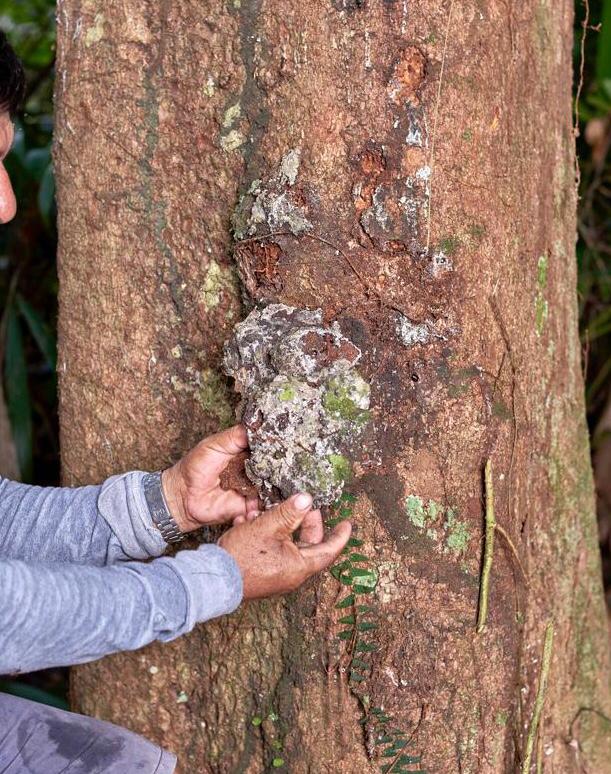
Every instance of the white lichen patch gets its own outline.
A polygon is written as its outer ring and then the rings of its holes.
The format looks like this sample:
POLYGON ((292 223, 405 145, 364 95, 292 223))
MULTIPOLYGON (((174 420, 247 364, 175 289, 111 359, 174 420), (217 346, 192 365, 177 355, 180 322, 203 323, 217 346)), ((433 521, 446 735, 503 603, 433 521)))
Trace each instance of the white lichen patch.
POLYGON ((213 96, 216 90, 216 85, 214 77, 212 75, 208 75, 206 82, 203 88, 203 92, 205 96, 209 97, 213 96))
POLYGON ((405 346, 410 347, 419 344, 426 344, 435 339, 445 339, 446 337, 436 329, 436 323, 427 320, 421 323, 415 323, 399 312, 396 319, 396 331, 400 340, 405 346))
POLYGON ((341 333, 337 324, 328 327, 323 324, 321 310, 313 311, 275 304, 253 311, 244 321, 236 325, 234 337, 225 345, 225 371, 235 379, 235 389, 243 396, 238 412, 249 433, 250 457, 246 464, 246 473, 259 489, 267 506, 300 490, 311 493, 317 506, 329 504, 338 498, 350 474, 356 443, 369 417, 369 385, 354 369, 361 356, 360 350, 341 333))
POLYGON ((301 200, 296 201, 293 193, 290 189, 295 185, 299 171, 301 150, 297 148, 289 150, 283 157, 277 172, 267 183, 257 179, 252 182, 247 192, 242 198, 233 216, 234 233, 238 240, 256 234, 258 228, 261 224, 266 231, 287 230, 296 235, 310 230, 312 226, 301 200))
POLYGON ((436 277, 446 272, 453 270, 453 260, 441 250, 440 250, 432 254, 429 270, 432 276, 436 277))
POLYGON ((291 187, 295 184, 299 170, 300 164, 300 158, 301 150, 299 148, 289 150, 282 159, 280 167, 280 174, 281 182, 283 181, 291 187))
POLYGON ((87 48, 99 42, 103 39, 105 32, 105 17, 103 13, 97 13, 94 18, 94 24, 86 31, 84 38, 84 43, 87 48))

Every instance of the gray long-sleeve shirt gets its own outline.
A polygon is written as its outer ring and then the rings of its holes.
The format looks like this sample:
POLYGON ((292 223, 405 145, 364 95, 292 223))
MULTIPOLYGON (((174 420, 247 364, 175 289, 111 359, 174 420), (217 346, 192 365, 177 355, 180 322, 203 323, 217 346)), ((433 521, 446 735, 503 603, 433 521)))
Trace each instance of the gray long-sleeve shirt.
POLYGON ((179 551, 174 558, 159 558, 167 545, 153 524, 143 493, 141 471, 110 478, 103 485, 77 488, 40 488, 0 479, 0 674, 92 661, 115 651, 136 649, 154 640, 169 641, 191 630, 196 623, 234 611, 242 599, 242 576, 233 558, 217 545, 202 545, 196 550, 179 551))

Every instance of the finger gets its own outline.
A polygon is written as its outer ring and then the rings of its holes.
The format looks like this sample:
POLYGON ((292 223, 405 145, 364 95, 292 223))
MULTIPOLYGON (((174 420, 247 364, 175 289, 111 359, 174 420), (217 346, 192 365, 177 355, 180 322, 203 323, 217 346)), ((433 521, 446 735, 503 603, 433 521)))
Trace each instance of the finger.
POLYGON ((305 517, 302 522, 299 537, 299 542, 306 544, 318 544, 323 540, 324 534, 324 530, 321 512, 320 510, 311 510, 305 517))
POLYGON ((253 511, 248 511, 246 515, 246 520, 250 522, 256 520, 260 514, 260 511, 256 510, 251 510, 253 511))
POLYGON ((206 521, 217 523, 224 523, 232 520, 237 516, 242 516, 246 515, 247 511, 245 498, 233 490, 227 490, 217 489, 209 494, 206 503, 205 513, 206 521))
POLYGON ((256 496, 252 497, 246 497, 246 512, 255 511, 259 511, 262 509, 260 499, 256 496))
POLYGON ((201 449, 218 454, 226 455, 230 457, 240 453, 248 447, 248 439, 246 429, 241 423, 205 439, 200 443, 201 449))
POLYGON ((350 522, 344 521, 335 527, 333 531, 319 544, 305 547, 299 549, 306 563, 308 574, 310 576, 330 566, 339 555, 348 541, 350 537, 352 529, 350 522))
POLYGON ((312 501, 312 497, 304 492, 291 497, 280 504, 265 512, 260 518, 262 528, 266 529, 272 534, 282 537, 288 537, 298 528, 308 513, 311 509, 312 501))
POLYGON ((235 517, 232 524, 234 526, 245 523, 247 519, 247 517, 243 516, 239 516, 235 517))

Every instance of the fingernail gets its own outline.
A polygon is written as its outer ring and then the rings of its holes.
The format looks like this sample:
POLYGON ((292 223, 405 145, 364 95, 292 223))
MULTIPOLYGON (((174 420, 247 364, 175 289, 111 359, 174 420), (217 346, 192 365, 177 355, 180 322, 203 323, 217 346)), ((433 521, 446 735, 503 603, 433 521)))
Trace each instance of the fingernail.
POLYGON ((310 508, 312 504, 312 498, 309 494, 305 493, 299 493, 295 498, 294 503, 295 507, 299 510, 305 510, 310 508))

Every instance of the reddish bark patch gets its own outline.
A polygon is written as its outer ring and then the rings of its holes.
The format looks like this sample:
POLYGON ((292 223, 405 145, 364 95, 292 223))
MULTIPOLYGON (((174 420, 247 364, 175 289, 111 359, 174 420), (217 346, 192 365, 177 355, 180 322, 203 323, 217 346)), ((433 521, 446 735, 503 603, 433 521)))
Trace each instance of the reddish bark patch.
POLYGON ((426 63, 426 56, 417 48, 412 46, 403 50, 395 62, 393 72, 388 84, 387 89, 390 99, 396 104, 401 104, 405 101, 409 101, 414 105, 419 104, 419 90, 424 80, 426 63))
POLYGON ((282 289, 283 285, 278 272, 278 265, 283 251, 276 242, 266 241, 252 241, 237 246, 236 255, 240 276, 249 294, 254 298, 258 299, 264 296, 268 298, 270 294, 277 295, 282 289))
POLYGON ((321 369, 341 359, 354 363, 357 359, 360 353, 357 347, 345 340, 337 344, 334 338, 331 334, 320 334, 313 331, 303 336, 303 342, 302 349, 304 353, 314 358, 321 369))
POLYGON ((244 464, 250 455, 246 452, 243 452, 232 459, 220 476, 220 485, 222 490, 234 490, 246 497, 254 497, 258 495, 257 489, 251 481, 246 476, 244 464))

